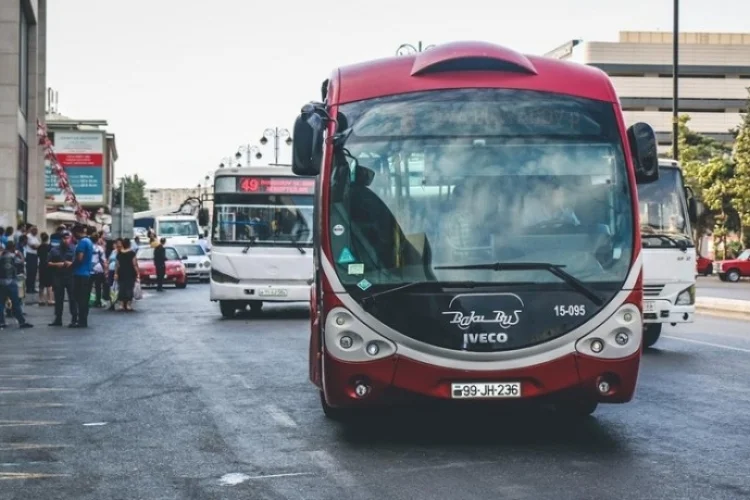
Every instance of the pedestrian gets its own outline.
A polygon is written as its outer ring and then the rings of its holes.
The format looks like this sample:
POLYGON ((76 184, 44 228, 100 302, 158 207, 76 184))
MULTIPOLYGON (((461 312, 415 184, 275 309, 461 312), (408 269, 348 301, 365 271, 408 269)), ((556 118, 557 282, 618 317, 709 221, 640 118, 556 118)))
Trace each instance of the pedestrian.
POLYGON ((53 289, 52 270, 48 267, 49 255, 51 248, 49 235, 45 232, 41 232, 40 239, 41 242, 37 250, 37 254, 39 259, 39 306, 54 305, 53 294, 53 289))
POLYGON ((157 286, 157 292, 164 292, 163 285, 166 272, 166 251, 165 249, 166 239, 162 237, 153 251, 153 255, 156 274, 157 286))
POLYGON ((122 239, 118 238, 113 244, 107 261, 108 265, 108 280, 110 291, 110 305, 109 310, 115 310, 116 297, 112 297, 112 292, 115 288, 116 283, 115 278, 118 252, 122 250, 122 239))
POLYGON ((8 241, 12 240, 15 241, 13 237, 14 228, 11 226, 7 226, 4 231, 0 236, 0 244, 2 244, 3 248, 4 248, 8 241))
POLYGON ((94 307, 99 308, 104 307, 102 301, 102 294, 108 287, 105 286, 106 283, 105 274, 107 264, 104 243, 100 234, 95 234, 93 242, 92 270, 91 273, 91 286, 95 294, 94 307))
POLYGON ((48 262, 48 266, 52 272, 55 312, 54 321, 48 326, 62 326, 62 316, 66 292, 68 298, 71 321, 68 328, 75 328, 78 323, 78 310, 73 289, 73 261, 75 257, 75 248, 72 243, 71 234, 63 228, 51 238, 51 248, 48 262))
POLYGON ((75 258, 73 264, 73 290, 78 309, 78 328, 88 328, 88 323, 89 305, 91 290, 91 277, 94 246, 86 230, 86 226, 78 225, 74 229, 74 234, 77 240, 75 251, 75 258))
POLYGON ((126 237, 122 242, 122 249, 118 253, 115 274, 115 279, 118 285, 118 300, 122 303, 123 311, 132 311, 132 303, 134 295, 135 284, 140 281, 135 253, 131 248, 131 241, 126 237))
POLYGON ((41 244, 38 234, 38 228, 32 225, 27 235, 27 239, 25 251, 26 271, 26 293, 28 294, 37 293, 36 286, 39 262, 38 249, 41 244))
POLYGON ((138 237, 137 235, 131 243, 131 250, 135 253, 137 253, 138 249, 139 249, 141 244, 139 235, 138 237))
POLYGON ((6 300, 10 299, 12 313, 17 320, 20 328, 25 329, 34 326, 27 322, 23 314, 19 294, 17 267, 19 263, 23 265, 20 255, 16 250, 15 242, 11 239, 4 244, 5 247, 0 256, 0 330, 6 328, 6 300))

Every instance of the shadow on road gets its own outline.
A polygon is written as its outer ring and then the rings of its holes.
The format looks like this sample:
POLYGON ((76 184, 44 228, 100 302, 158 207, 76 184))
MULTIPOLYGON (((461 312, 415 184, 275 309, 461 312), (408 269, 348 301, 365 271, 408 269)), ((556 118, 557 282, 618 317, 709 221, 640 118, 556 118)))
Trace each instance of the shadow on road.
POLYGON ((499 447, 498 451, 508 447, 538 445, 546 450, 563 449, 617 455, 623 454, 624 436, 617 436, 606 426, 594 417, 578 418, 565 418, 562 414, 543 407, 488 406, 480 405, 470 408, 454 405, 448 407, 440 405, 415 408, 395 408, 362 417, 356 424, 340 425, 343 440, 356 447, 391 447, 394 443, 406 446, 425 445, 438 447, 445 446, 474 446, 499 447))

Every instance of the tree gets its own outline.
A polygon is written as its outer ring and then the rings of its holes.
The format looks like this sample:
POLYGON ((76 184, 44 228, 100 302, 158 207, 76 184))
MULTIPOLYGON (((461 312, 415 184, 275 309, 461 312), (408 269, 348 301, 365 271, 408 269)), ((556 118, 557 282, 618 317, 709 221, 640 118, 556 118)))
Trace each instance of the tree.
POLYGON ((125 205, 133 208, 134 212, 148 211, 150 207, 149 201, 145 194, 146 182, 136 174, 132 177, 128 176, 124 176, 121 180, 114 195, 114 206, 120 206, 120 195, 122 191, 122 184, 125 183, 125 205))
POLYGON ((732 206, 737 212, 740 224, 740 238, 745 248, 750 246, 750 87, 748 87, 747 113, 743 113, 743 120, 737 130, 737 134, 732 153, 732 158, 734 165, 734 175, 731 183, 732 199, 732 206))

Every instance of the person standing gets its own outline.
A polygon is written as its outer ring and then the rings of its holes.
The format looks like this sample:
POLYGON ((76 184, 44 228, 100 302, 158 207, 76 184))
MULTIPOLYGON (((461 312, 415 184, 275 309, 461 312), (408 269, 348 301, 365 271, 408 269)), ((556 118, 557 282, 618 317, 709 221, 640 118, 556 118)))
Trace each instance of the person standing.
POLYGON ((55 316, 53 322, 48 326, 62 326, 62 317, 66 291, 68 299, 71 318, 70 328, 75 328, 78 323, 78 311, 73 290, 73 277, 72 266, 75 255, 75 248, 72 243, 70 233, 64 229, 59 231, 51 238, 51 247, 48 262, 48 268, 52 271, 52 276, 55 306, 55 316))
POLYGON ((87 234, 85 226, 81 225, 77 225, 74 230, 74 233, 78 242, 75 249, 75 259, 73 265, 73 290, 78 309, 78 328, 88 328, 88 323, 89 305, 91 289, 91 278, 94 247, 93 243, 87 234))
POLYGON ((36 226, 32 226, 27 235, 27 241, 25 254, 26 266, 26 293, 28 294, 37 293, 36 286, 39 262, 38 253, 38 249, 41 244, 38 234, 38 229, 36 226))
POLYGON ((153 254, 157 280, 157 292, 164 292, 163 284, 166 272, 166 251, 164 246, 166 242, 166 238, 162 238, 154 249, 153 254))
POLYGON ((122 247, 116 258, 117 262, 115 273, 115 279, 118 284, 118 299, 123 305, 123 311, 132 311, 132 303, 134 296, 134 288, 136 283, 140 280, 138 272, 138 267, 135 253, 131 248, 131 243, 129 239, 125 238, 122 243, 122 247))
POLYGON ((102 298, 102 294, 108 287, 105 286, 106 281, 105 276, 107 263, 103 240, 99 234, 95 234, 91 236, 93 247, 92 266, 91 277, 91 287, 95 292, 95 296, 94 307, 99 308, 103 307, 102 298))
POLYGON ((15 242, 12 239, 4 244, 4 249, 0 255, 0 331, 6 327, 5 319, 6 313, 6 300, 10 299, 11 307, 12 312, 22 329, 30 328, 34 326, 27 322, 23 314, 19 295, 17 271, 17 267, 20 259, 19 254, 16 250, 15 242))
POLYGON ((53 305, 53 294, 52 289, 53 285, 52 278, 52 273, 48 265, 49 255, 51 248, 49 241, 49 237, 47 233, 43 232, 40 239, 41 242, 37 250, 39 261, 39 306, 53 305))
POLYGON ((116 282, 115 279, 118 253, 122 250, 122 239, 120 237, 114 242, 112 250, 109 254, 108 261, 108 280, 110 292, 110 305, 109 310, 115 310, 116 297, 112 297, 112 291, 115 287, 116 282))

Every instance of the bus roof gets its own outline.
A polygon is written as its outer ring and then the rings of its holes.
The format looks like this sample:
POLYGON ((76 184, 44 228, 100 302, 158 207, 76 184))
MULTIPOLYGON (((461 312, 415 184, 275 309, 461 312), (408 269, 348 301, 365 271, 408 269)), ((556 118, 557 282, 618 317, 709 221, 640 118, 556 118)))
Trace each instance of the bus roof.
POLYGON ((415 55, 384 58, 339 68, 333 72, 330 83, 328 103, 332 105, 404 93, 428 90, 466 88, 501 88, 537 90, 615 103, 619 102, 610 79, 602 70, 586 65, 538 56, 524 55, 505 47, 484 42, 454 42, 435 47, 415 55))
POLYGON ((290 165, 286 165, 278 164, 279 165, 265 166, 259 166, 224 168, 220 168, 215 171, 214 177, 229 176, 294 176, 290 165))

